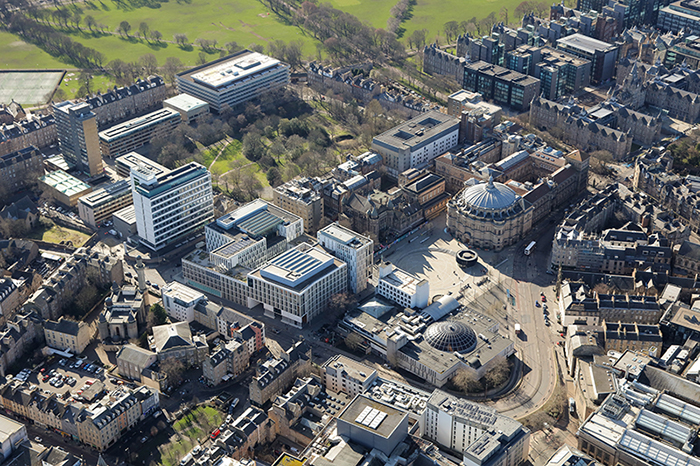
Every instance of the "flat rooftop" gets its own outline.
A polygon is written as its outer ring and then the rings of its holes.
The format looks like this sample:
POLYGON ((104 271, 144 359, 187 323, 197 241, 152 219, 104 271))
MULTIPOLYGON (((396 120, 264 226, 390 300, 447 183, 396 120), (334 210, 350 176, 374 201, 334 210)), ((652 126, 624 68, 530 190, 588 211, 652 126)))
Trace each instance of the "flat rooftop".
POLYGON ((125 223, 130 225, 136 223, 135 216, 135 208, 133 204, 113 213, 113 217, 117 218, 125 223))
POLYGON ((336 223, 334 223, 318 231, 318 236, 325 236, 334 241, 345 245, 357 248, 370 243, 372 240, 336 223))
POLYGON ((101 205, 123 196, 131 196, 131 190, 129 180, 121 180, 87 194, 79 199, 80 202, 90 207, 97 207, 101 205))
POLYGON ((616 48, 614 45, 579 33, 576 33, 557 40, 557 44, 565 46, 572 49, 577 49, 589 54, 593 54, 597 51, 607 51, 616 48))
POLYGON ((156 175, 168 172, 169 169, 146 157, 136 152, 131 152, 122 156, 121 156, 116 159, 116 165, 119 170, 127 171, 127 177, 129 176, 128 173, 130 173, 132 168, 138 168, 140 165, 148 167, 152 172, 156 173, 156 175))
POLYGON ((276 59, 260 53, 245 50, 230 56, 179 74, 178 77, 218 90, 241 82, 244 82, 274 68, 286 65, 276 59))
POLYGON ((289 250, 278 256, 260 269, 260 274, 262 278, 294 288, 319 273, 331 267, 335 263, 335 258, 319 249, 310 247, 306 250, 302 250, 303 248, 298 247, 289 250))
POLYGON ((517 84, 524 87, 539 82, 539 79, 496 65, 483 61, 478 61, 467 65, 467 69, 475 70, 484 75, 490 76, 499 80, 517 84))
POLYGON ((407 413, 381 402, 369 398, 364 395, 358 395, 345 409, 338 417, 338 419, 367 431, 385 438, 389 438, 394 431, 401 423, 407 413))
POLYGON ((142 183, 135 189, 142 194, 151 197, 162 193, 162 192, 172 188, 178 184, 181 184, 195 178, 209 173, 205 167, 195 162, 191 162, 173 170, 156 176, 157 182, 152 184, 146 184, 142 183))
POLYGON ((205 295, 198 291, 174 281, 163 287, 162 292, 163 295, 167 295, 177 301, 179 300, 178 304, 185 306, 193 305, 196 300, 205 299, 205 295))
POLYGON ((47 174, 38 179, 63 194, 69 197, 79 194, 92 189, 89 185, 61 170, 58 170, 47 174))
POLYGON ((116 139, 122 138, 151 126, 173 119, 180 119, 180 113, 170 108, 164 108, 145 115, 114 126, 106 130, 99 132, 99 139, 110 142, 116 139))
POLYGON ((458 119, 437 111, 430 111, 405 122, 375 137, 373 143, 400 149, 411 149, 429 143, 435 138, 443 135, 444 132, 450 132, 458 129, 459 123, 458 119))
POLYGON ((417 285, 424 281, 424 280, 401 269, 395 268, 391 273, 380 279, 408 294, 414 294, 416 291, 417 285))
POLYGON ((210 105, 206 102, 193 96, 183 93, 165 100, 163 103, 165 105, 170 105, 176 108, 187 112, 209 106, 210 105))
POLYGON ((349 377, 364 383, 370 376, 376 372, 374 369, 350 358, 340 354, 337 358, 330 362, 330 366, 340 371, 341 370, 348 374, 349 377))
POLYGON ((5 416, 0 415, 0 443, 4 443, 6 441, 10 439, 11 435, 25 427, 23 424, 15 421, 5 416))
POLYGON ((277 222, 274 226, 280 223, 293 223, 301 218, 264 200, 260 199, 256 199, 221 217, 216 220, 216 224, 225 230, 237 227, 249 234, 257 234, 254 232, 268 230, 273 227, 268 222, 277 222))

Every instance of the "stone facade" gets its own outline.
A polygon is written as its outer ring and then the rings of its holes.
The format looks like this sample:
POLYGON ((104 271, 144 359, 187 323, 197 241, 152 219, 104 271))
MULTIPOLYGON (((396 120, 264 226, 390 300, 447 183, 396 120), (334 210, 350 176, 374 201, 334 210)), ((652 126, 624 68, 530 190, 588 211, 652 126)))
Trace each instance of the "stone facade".
POLYGON ((125 87, 115 88, 103 93, 99 93, 84 100, 90 105, 91 110, 95 113, 98 127, 105 128, 120 122, 130 119, 157 109, 162 108, 162 103, 167 97, 167 90, 163 78, 159 76, 151 76, 143 80, 139 79, 133 84, 125 87))
POLYGON ((53 144, 57 144, 58 140, 57 129, 53 115, 40 115, 30 114, 28 117, 18 122, 8 125, 4 124, 0 126, 0 156, 24 149, 30 146, 35 146, 39 148, 43 148, 53 144))

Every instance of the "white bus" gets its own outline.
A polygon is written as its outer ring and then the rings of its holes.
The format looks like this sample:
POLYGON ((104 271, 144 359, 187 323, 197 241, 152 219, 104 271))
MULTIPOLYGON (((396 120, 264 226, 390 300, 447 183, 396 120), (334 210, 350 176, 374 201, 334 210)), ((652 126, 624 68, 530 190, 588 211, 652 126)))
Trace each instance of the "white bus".
POLYGON ((527 247, 525 248, 524 253, 525 255, 529 256, 536 245, 536 243, 535 241, 531 241, 527 247))

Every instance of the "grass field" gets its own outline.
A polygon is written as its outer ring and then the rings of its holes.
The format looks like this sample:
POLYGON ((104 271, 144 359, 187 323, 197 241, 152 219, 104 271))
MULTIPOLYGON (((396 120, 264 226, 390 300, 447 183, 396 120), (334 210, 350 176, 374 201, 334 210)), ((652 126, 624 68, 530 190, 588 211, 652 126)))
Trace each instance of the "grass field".
POLYGON ((330 0, 329 3, 335 8, 352 14, 362 21, 370 24, 375 28, 386 28, 391 9, 399 0, 330 0))
MULTIPOLYGON (((81 84, 82 83, 78 80, 79 72, 68 72, 64 77, 60 86, 66 94, 67 99, 73 99, 81 84)), ((104 74, 94 74, 92 82, 92 93, 105 92, 113 87, 117 84, 112 77, 104 74)))
POLYGON ((63 72, 35 72, 0 72, 0 102, 9 102, 12 100, 25 105, 38 105, 47 103, 54 90, 61 80, 63 72))
MULTIPOLYGON (((414 30, 426 28, 429 32, 426 36, 428 44, 434 42, 438 33, 441 45, 445 44, 445 37, 442 26, 448 21, 468 21, 475 17, 481 20, 495 11, 497 18, 502 7, 507 7, 510 21, 515 17, 514 10, 523 0, 474 0, 467 2, 463 0, 418 0, 413 10, 413 18, 401 24, 406 30, 404 37, 408 37, 414 30)), ((361 0, 367 2, 368 6, 371 2, 367 0, 361 0)))
MULTIPOLYGON (((158 30, 162 35, 164 41, 173 41, 174 34, 185 33, 192 44, 197 38, 217 40, 222 49, 225 43, 233 41, 244 47, 255 42, 264 46, 277 39, 287 42, 301 39, 304 43, 304 53, 313 54, 312 39, 296 27, 282 23, 260 3, 254 0, 209 0, 171 1, 164 3, 151 3, 157 7, 141 6, 147 2, 131 1, 117 2, 110 0, 101 2, 87 2, 80 6, 73 7, 83 14, 93 16, 97 22, 107 25, 106 30, 115 32, 121 21, 128 21, 132 27, 129 38, 113 35, 93 34, 89 32, 79 32, 72 29, 63 31, 86 46, 94 48, 105 54, 107 61, 115 59, 133 60, 146 53, 153 53, 162 64, 168 56, 176 56, 189 65, 195 64, 201 49, 189 47, 183 48, 164 42, 156 44, 135 37, 140 23, 145 22, 151 30, 158 30), (123 52, 129 50, 128 56, 123 52)), ((211 54, 210 59, 216 58, 219 54, 211 54)))
POLYGON ((72 241, 74 247, 79 247, 86 242, 89 237, 90 236, 79 231, 55 225, 49 229, 45 229, 40 227, 32 231, 28 236, 31 239, 36 239, 58 244, 62 241, 72 241))
POLYGON ((8 32, 0 31, 0 58, 0 69, 63 69, 66 65, 62 62, 36 46, 22 41, 16 36, 8 32))

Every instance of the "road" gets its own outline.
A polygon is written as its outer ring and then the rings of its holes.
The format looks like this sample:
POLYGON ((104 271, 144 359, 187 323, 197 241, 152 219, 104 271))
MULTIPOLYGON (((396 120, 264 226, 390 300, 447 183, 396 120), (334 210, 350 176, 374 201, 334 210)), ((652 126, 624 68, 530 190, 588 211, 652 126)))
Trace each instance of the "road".
POLYGON ((540 292, 545 294, 550 313, 554 312, 556 301, 554 290, 555 277, 546 273, 554 230, 556 224, 545 220, 540 230, 532 234, 516 248, 512 252, 512 260, 500 271, 505 275, 504 284, 515 298, 515 306, 508 306, 509 337, 513 340, 523 365, 523 376, 519 387, 511 394, 498 400, 486 403, 497 409, 500 413, 517 419, 521 419, 541 408, 551 396, 556 385, 557 371, 555 360, 556 343, 561 340, 560 329, 553 315, 551 326, 546 326, 542 307, 536 307, 535 302, 541 302, 540 292), (530 256, 523 255, 524 246, 534 238, 539 244, 530 256), (520 322, 522 329, 520 337, 514 334, 513 325, 520 322))

